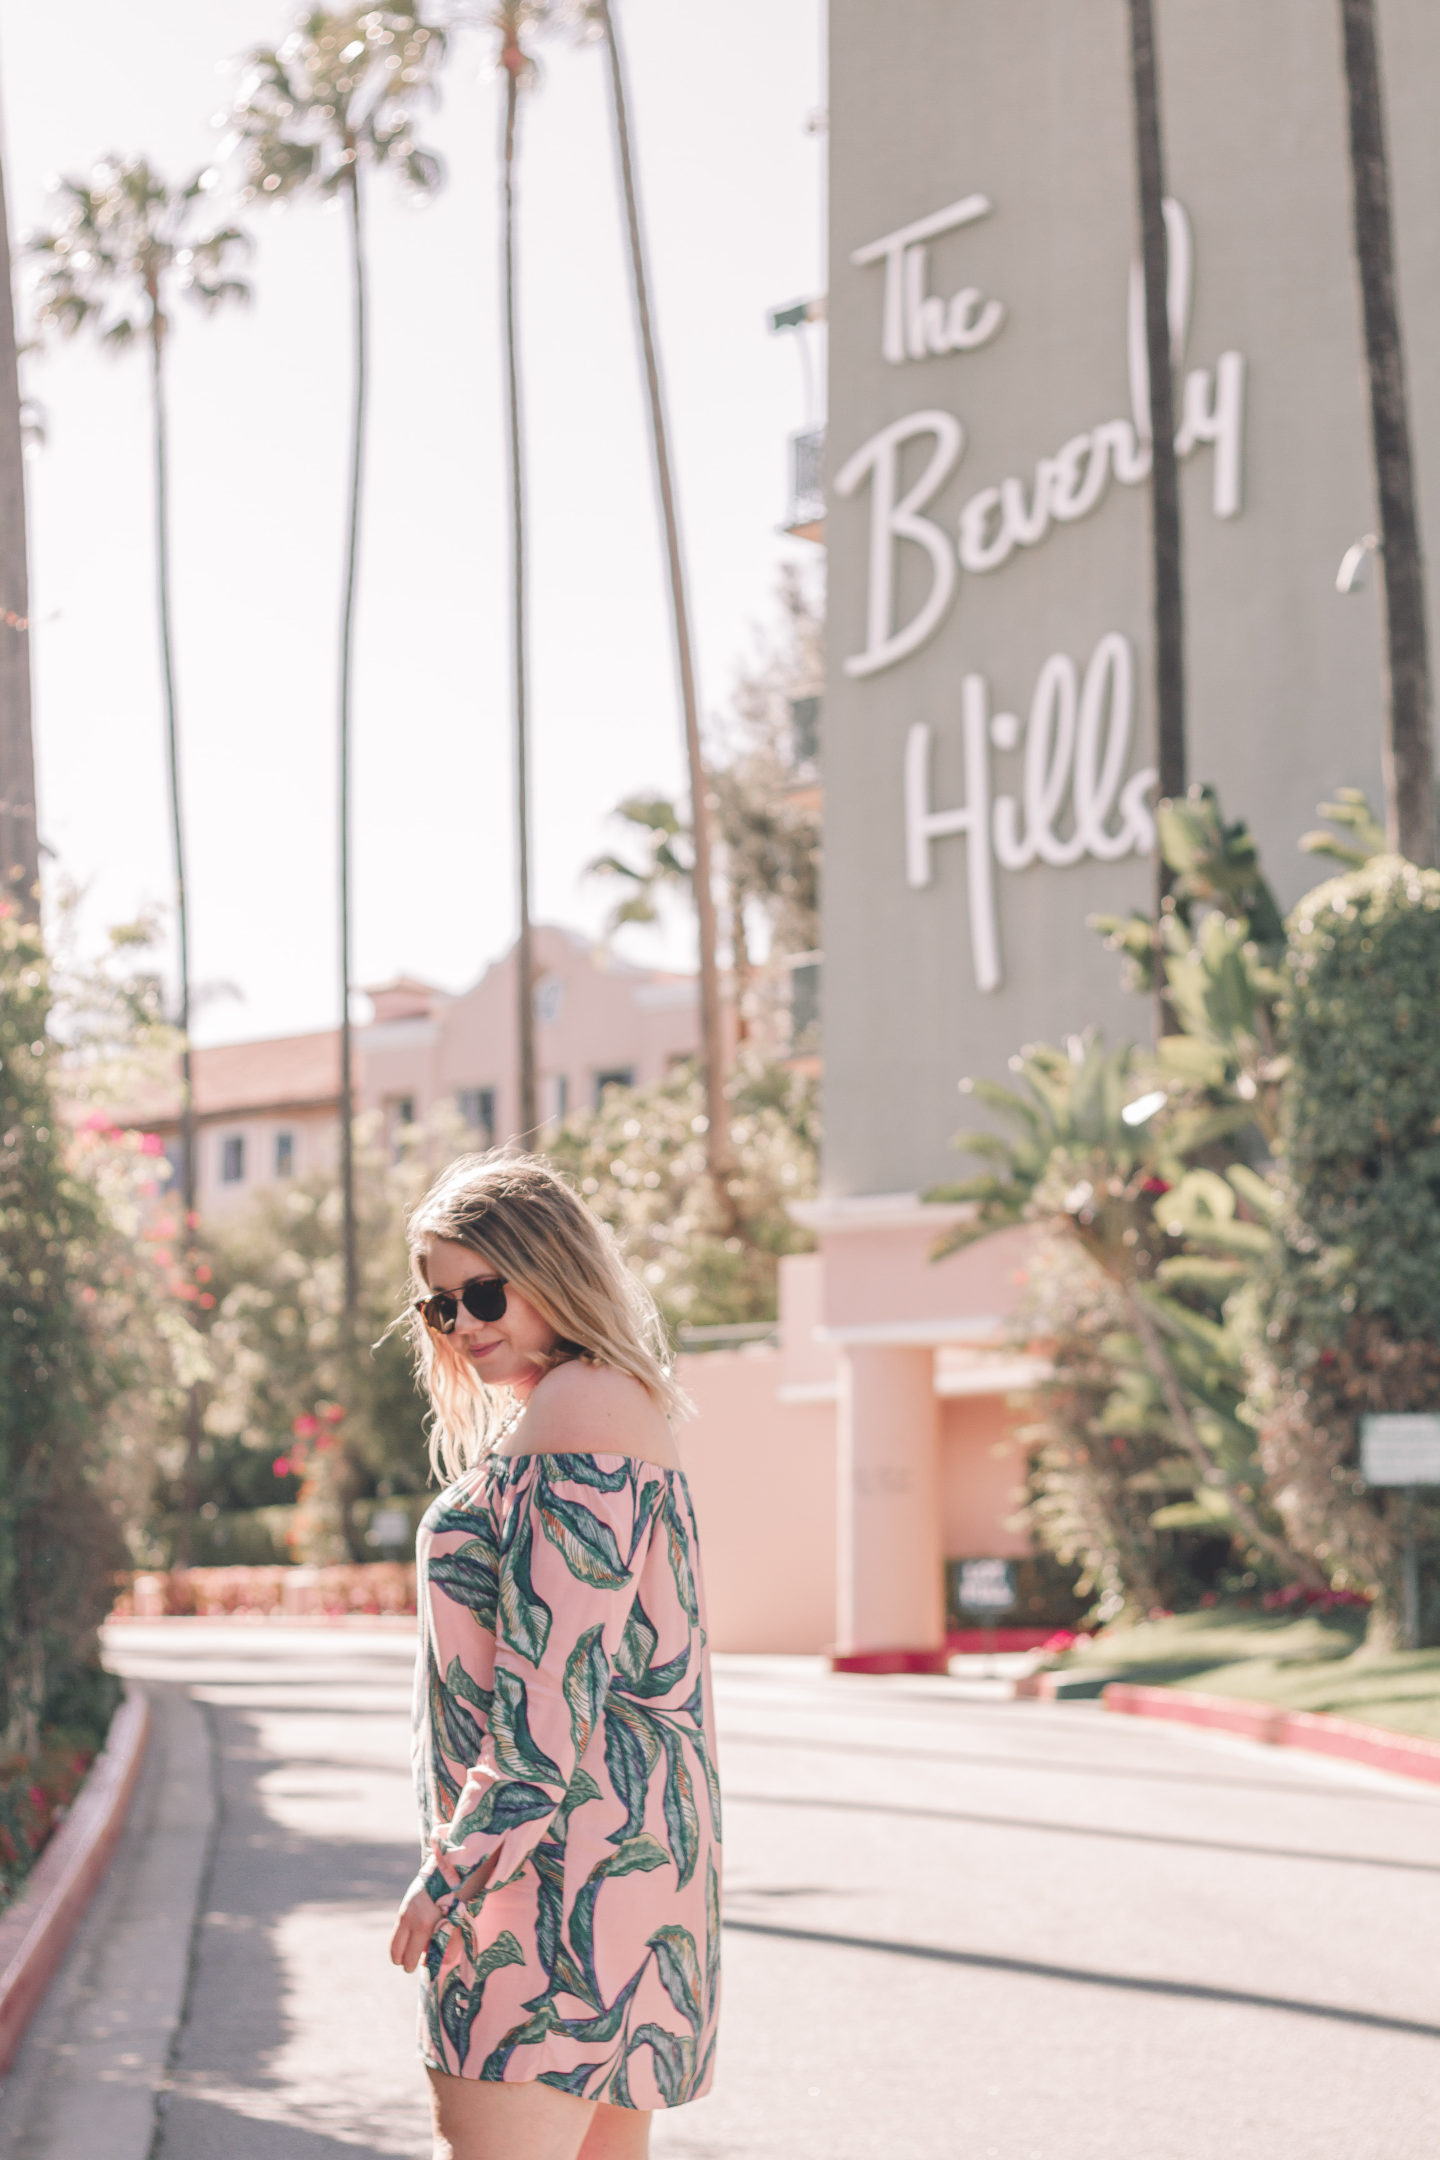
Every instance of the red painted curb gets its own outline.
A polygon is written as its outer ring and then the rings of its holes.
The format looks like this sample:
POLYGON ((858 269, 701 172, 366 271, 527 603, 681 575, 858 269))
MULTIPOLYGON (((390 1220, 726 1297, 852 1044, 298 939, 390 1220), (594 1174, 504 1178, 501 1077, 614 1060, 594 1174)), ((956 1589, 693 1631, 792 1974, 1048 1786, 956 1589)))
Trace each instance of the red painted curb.
POLYGON ((949 1654, 1003 1654, 1029 1651, 1041 1648, 1054 1637, 1057 1631, 1055 1627, 1001 1627, 991 1630, 980 1628, 952 1628, 947 1632, 946 1645, 949 1654))
POLYGON ((1325 1714, 1311 1713, 1289 1713, 1285 1718, 1281 1744, 1354 1761, 1397 1774, 1440 1785, 1440 1744, 1325 1714))
POLYGON ((1263 1744, 1300 1749, 1440 1785, 1440 1744, 1322 1713, 1289 1712, 1278 1706, 1115 1681, 1104 1689, 1103 1700, 1106 1710, 1234 1733, 1263 1744))
POLYGON ((1103 1703, 1108 1710, 1236 1733, 1260 1743, 1280 1744, 1279 1730, 1286 1714, 1273 1705, 1114 1681, 1103 1690, 1103 1703))
POLYGON ((922 1674, 945 1674, 948 1670, 949 1650, 943 1648, 920 1650, 895 1649, 858 1652, 828 1651, 827 1658, 831 1671, 875 1675, 922 1674))
POLYGON ((127 1807, 143 1758, 151 1718, 145 1696, 128 1692, 113 1720, 106 1745, 92 1766, 69 1813, 42 1852, 19 1901, 0 1922, 0 2077, 9 2069, 29 2021, 40 2004, 78 1922, 105 1871, 123 1827, 127 1807))

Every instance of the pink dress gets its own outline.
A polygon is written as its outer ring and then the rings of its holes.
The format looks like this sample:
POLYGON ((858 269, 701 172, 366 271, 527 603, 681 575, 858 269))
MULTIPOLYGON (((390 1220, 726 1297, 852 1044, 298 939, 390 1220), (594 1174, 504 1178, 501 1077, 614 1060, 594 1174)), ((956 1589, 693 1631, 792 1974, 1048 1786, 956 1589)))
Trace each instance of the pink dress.
POLYGON ((719 1991, 720 1806, 713 1745, 713 1710, 693 1509, 683 1474, 625 1456, 578 1453, 494 1456, 436 1500, 422 1521, 417 1544, 421 1636, 416 1677, 414 1757, 431 1894, 443 1911, 423 1964, 422 2055, 437 2071, 492 2081, 541 2081, 577 2095, 644 2110, 672 2106, 702 2095, 712 2080, 719 1991), (486 1862, 485 1888, 470 1882, 486 1862))

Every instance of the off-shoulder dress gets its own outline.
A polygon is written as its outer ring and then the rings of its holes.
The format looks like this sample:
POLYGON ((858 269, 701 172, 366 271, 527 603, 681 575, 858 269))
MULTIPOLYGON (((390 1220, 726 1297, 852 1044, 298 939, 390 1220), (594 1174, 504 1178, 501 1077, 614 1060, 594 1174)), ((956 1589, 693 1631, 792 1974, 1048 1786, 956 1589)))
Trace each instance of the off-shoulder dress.
POLYGON ((576 1452, 493 1455, 428 1509, 417 1536, 419 1632, 413 1751, 429 1892, 443 1912, 422 1967, 421 2046, 425 2061, 443 2073, 493 2081, 543 2082, 580 2096, 638 2109, 667 2108, 703 2095, 712 2080, 719 1995, 720 1806, 713 1741, 713 1708, 694 1513, 683 1473, 623 1455, 576 1452))

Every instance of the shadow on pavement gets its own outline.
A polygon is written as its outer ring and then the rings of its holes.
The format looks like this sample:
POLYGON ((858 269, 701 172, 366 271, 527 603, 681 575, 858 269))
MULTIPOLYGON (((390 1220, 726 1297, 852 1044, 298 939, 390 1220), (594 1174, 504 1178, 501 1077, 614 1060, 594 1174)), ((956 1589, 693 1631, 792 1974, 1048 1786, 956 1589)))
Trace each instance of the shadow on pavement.
POLYGON ((1384 2014, 1216 1986, 1064 1966, 988 1953, 962 1951, 926 1944, 860 1936, 753 1921, 725 1919, 725 1931, 819 1946, 867 1951, 1022 1977, 1283 2013, 1427 2039, 1440 2039, 1440 2025, 1384 2014))
POLYGON ((274 1773, 320 1759, 273 1748, 274 1709, 224 1708, 207 1706, 215 1737, 220 1816, 212 1866, 197 1922, 190 1989, 154 2160, 346 2160, 416 2154, 415 2110, 424 2103, 419 2058, 405 2056, 408 2029, 376 2048, 377 2021, 394 2019, 393 1980, 377 1930, 414 1873, 414 1851, 400 1842, 357 1838, 345 1823, 330 1837, 296 1829, 277 1817, 277 1805, 313 1811, 320 1793, 274 1793, 274 1773), (414 2086, 396 2085, 395 2128, 386 2128, 384 2101, 363 2073, 376 2055, 393 2053, 402 2078, 413 2062, 414 2086), (305 2029, 293 2013, 298 1965, 304 1969, 305 2029), (272 1746, 261 1745, 259 1718, 271 1728, 272 1746))
POLYGON ((723 1747, 758 1747, 842 1755, 850 1759, 871 1758, 936 1762, 963 1768, 970 1767, 1193 1786, 1210 1786, 1245 1791, 1270 1792, 1353 1805, 1357 1802, 1417 1807, 1436 1806, 1434 1796, 1420 1791, 1414 1794, 1313 1783, 1298 1776, 1293 1781, 1226 1775, 1189 1769, 1172 1771, 1136 1766, 898 1746, 857 1740, 827 1740, 795 1735, 749 1733, 725 1726, 723 1747))
POLYGON ((740 1804, 872 1814, 1000 1829, 1179 1849, 1221 1855, 1370 1868, 1420 1874, 1440 1874, 1440 1863, 1406 1859, 1259 1845, 1165 1833, 995 1815, 955 1809, 825 1796, 746 1793, 727 1785, 725 1798, 728 1805, 740 1804))

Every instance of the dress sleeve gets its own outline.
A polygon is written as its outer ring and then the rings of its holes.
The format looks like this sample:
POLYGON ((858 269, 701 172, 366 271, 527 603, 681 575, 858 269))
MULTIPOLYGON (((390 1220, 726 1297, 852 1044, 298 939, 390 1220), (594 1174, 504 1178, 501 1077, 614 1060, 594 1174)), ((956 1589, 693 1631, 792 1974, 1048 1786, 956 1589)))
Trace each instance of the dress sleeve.
POLYGON ((539 1453, 522 1458, 506 1483, 501 1503, 494 1694, 479 1758, 467 1771, 449 1824, 438 1824, 429 1842, 433 1861, 423 1880, 426 1891, 447 1915, 470 1878, 489 1862, 481 1892, 513 1879, 545 1836, 575 1782, 578 1763, 603 1708, 614 1659, 633 1604, 658 1488, 636 1460, 539 1453))

